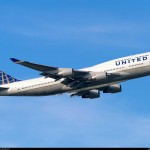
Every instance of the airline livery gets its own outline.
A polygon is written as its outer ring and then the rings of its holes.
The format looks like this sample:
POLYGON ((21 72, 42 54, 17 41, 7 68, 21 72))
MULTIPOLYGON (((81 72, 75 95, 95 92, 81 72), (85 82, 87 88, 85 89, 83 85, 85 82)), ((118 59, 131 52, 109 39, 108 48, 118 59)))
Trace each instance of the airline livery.
POLYGON ((72 96, 80 96, 83 98, 88 98, 92 99, 100 97, 100 90, 104 93, 116 93, 121 92, 122 89, 120 83, 128 80, 146 76, 150 75, 150 52, 146 53, 125 57, 117 59, 103 63, 90 67, 82 69, 77 70, 72 68, 61 68, 37 64, 12 58, 11 59, 14 63, 22 65, 38 71, 43 77, 22 81, 14 78, 1 71, 0 74, 0 96, 36 96, 53 95, 57 94, 68 93, 72 96))

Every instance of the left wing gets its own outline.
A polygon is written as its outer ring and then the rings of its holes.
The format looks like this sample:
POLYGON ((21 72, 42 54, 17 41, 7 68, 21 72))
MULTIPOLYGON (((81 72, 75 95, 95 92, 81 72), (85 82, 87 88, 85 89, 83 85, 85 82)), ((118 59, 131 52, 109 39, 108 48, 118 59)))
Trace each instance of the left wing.
POLYGON ((22 65, 30 68, 41 72, 49 71, 47 70, 52 71, 58 69, 57 67, 54 67, 42 65, 37 64, 28 62, 29 61, 24 61, 13 58, 10 58, 14 63, 22 65))
POLYGON ((61 68, 49 66, 42 65, 33 63, 26 61, 19 60, 14 58, 11 58, 11 59, 14 63, 19 64, 32 69, 36 70, 41 72, 41 74, 39 74, 44 76, 53 78, 57 80, 58 79, 64 78, 75 79, 75 80, 79 79, 83 79, 89 77, 89 75, 90 75, 88 71, 85 71, 75 70, 72 68, 61 68))

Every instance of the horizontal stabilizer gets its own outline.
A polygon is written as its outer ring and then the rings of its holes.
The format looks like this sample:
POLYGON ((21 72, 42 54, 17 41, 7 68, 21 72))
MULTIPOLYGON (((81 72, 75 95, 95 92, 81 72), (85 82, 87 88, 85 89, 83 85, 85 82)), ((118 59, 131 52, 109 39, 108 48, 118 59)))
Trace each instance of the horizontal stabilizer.
POLYGON ((4 87, 0 87, 0 91, 8 90, 9 88, 4 87))

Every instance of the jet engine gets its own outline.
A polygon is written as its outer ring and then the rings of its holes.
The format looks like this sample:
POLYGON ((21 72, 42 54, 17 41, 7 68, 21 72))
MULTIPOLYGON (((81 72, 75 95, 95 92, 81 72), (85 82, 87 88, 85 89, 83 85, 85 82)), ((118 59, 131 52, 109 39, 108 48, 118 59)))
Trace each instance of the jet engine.
POLYGON ((96 74, 91 76, 91 80, 95 80, 98 81, 102 80, 106 80, 108 77, 106 72, 99 72, 101 73, 96 73, 96 74))
POLYGON ((110 85, 106 87, 103 91, 103 93, 117 93, 122 91, 122 88, 120 84, 112 84, 114 85, 110 85))
POLYGON ((91 98, 89 99, 99 98, 100 96, 100 91, 98 90, 91 90, 86 93, 87 94, 82 95, 82 98, 91 98))
POLYGON ((73 76, 74 72, 72 68, 62 68, 58 70, 60 71, 56 74, 60 77, 64 77, 65 78, 73 76))

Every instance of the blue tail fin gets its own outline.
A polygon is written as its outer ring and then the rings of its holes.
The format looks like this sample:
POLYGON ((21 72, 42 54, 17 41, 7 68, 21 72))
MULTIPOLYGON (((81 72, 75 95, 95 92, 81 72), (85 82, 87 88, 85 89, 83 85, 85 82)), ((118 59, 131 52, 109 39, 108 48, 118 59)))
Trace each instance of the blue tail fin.
POLYGON ((9 75, 8 75, 2 71, 0 71, 0 85, 8 84, 11 83, 21 81, 19 80, 18 80, 9 75))

